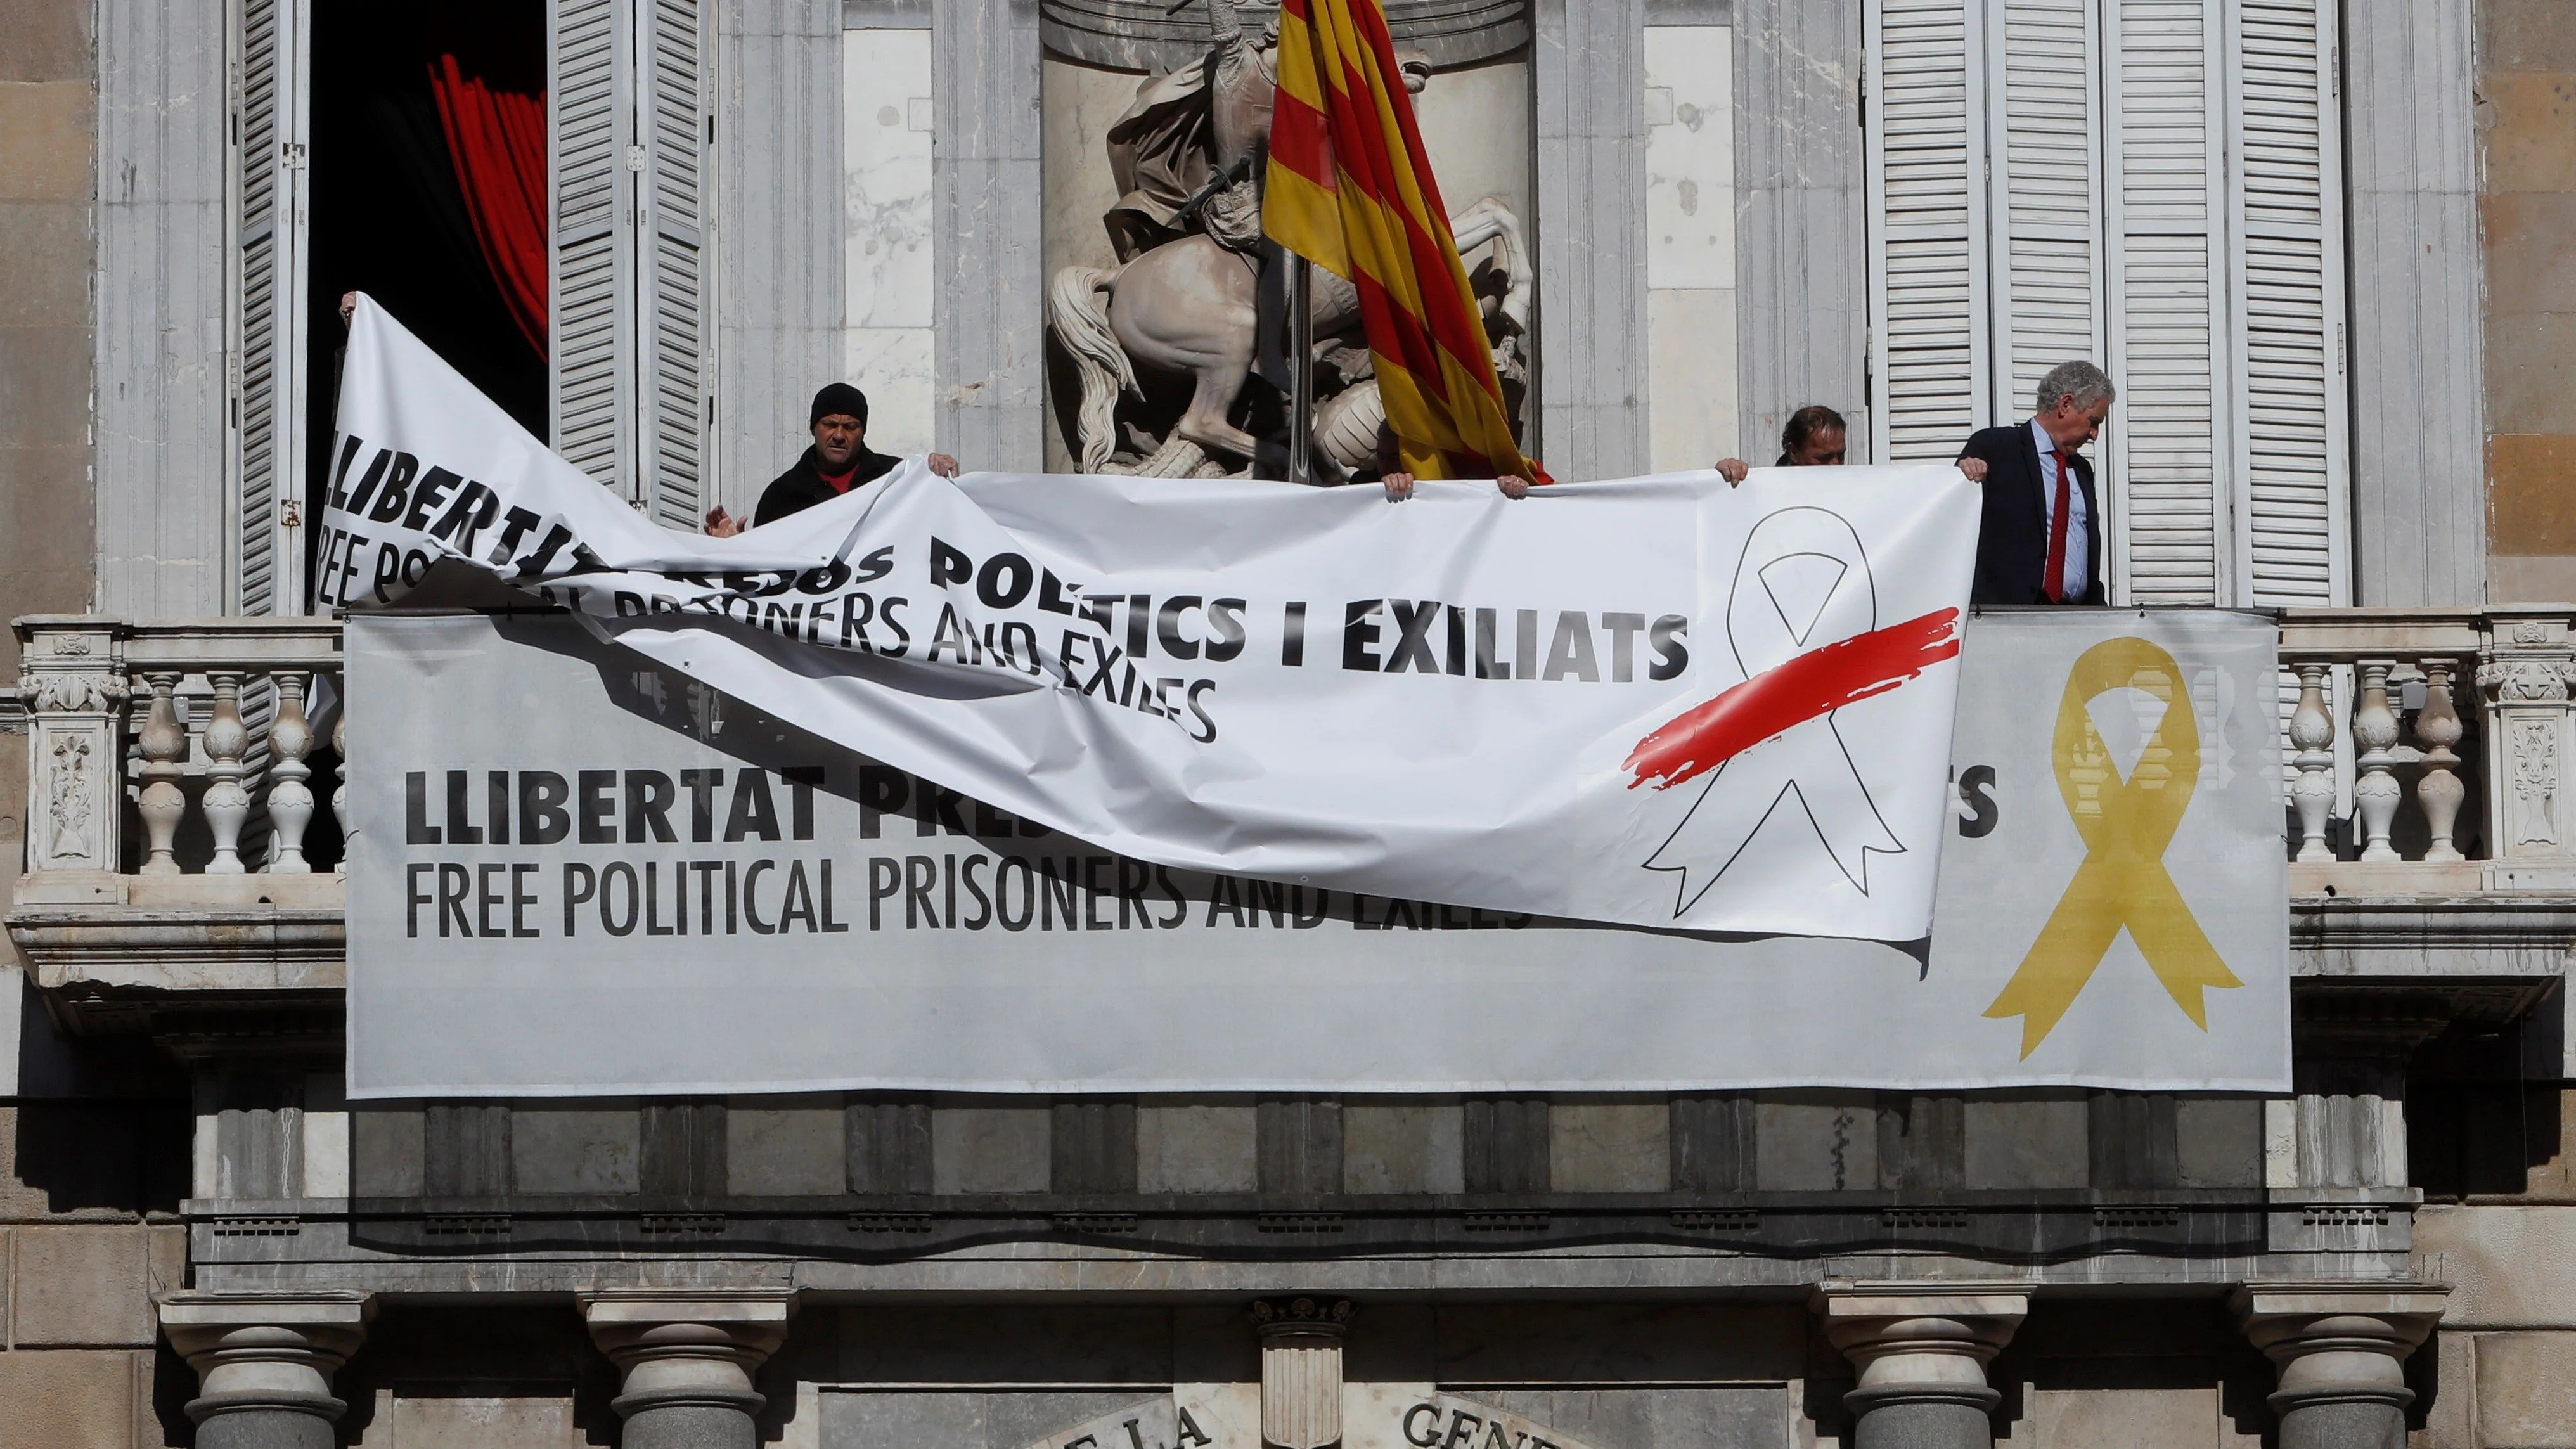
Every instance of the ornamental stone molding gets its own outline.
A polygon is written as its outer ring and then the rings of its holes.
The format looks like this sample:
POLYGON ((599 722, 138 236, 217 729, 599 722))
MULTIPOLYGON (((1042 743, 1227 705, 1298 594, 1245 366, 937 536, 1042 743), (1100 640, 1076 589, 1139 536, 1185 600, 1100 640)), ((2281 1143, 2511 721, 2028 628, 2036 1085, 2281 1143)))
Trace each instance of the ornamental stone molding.
POLYGON ((2279 1388, 2268 1400, 2279 1420, 2280 1449, 2340 1449, 2349 1445, 2403 1444, 2405 1437, 2404 1412, 2416 1397, 2404 1383, 2404 1363, 2438 1324, 2449 1291, 2445 1285, 2401 1282, 2345 1283, 2312 1281, 2247 1284, 2235 1294, 2232 1305, 2249 1340, 2277 1365, 2279 1388))
POLYGON ((718 1449, 751 1449, 758 1442, 754 1417, 766 1401, 752 1386, 756 1370, 783 1341, 798 1301, 791 1291, 767 1290, 608 1289, 575 1295, 594 1342, 622 1372, 621 1392, 611 1405, 624 1421, 623 1444, 718 1449))
POLYGON ((1926 1283, 1898 1285, 1830 1284, 1818 1291, 1812 1303, 1827 1338, 1856 1368, 1859 1383, 1843 1400, 1857 1418, 1853 1441, 1857 1449, 1989 1449, 1994 1441, 1990 1416, 2002 1396, 1987 1383, 1987 1367, 2027 1315, 2029 1300, 2024 1289, 1926 1283))
POLYGON ((180 1292, 167 1295, 158 1306, 161 1325, 172 1345, 200 1375, 200 1394, 185 1406, 201 1449, 327 1449, 336 1442, 333 1427, 347 1406, 331 1393, 331 1378, 359 1346, 374 1309, 373 1297, 362 1292, 180 1292))

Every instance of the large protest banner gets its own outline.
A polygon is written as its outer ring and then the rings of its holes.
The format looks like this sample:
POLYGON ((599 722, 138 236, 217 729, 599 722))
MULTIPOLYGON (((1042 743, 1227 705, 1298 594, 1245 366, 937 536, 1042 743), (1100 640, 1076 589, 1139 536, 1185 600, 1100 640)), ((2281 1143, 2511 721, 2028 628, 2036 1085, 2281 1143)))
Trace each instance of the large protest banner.
POLYGON ((1981 617, 1968 627, 1954 768, 1944 771, 1938 905, 1928 943, 1659 931, 1159 866, 1123 857, 817 738, 551 615, 351 618, 350 1086, 357 1097, 905 1088, 1002 1091, 1645 1090, 1813 1085, 1914 1088, 2073 1084, 2168 1090, 2285 1090, 2288 1082, 2288 934, 2271 624, 2235 614, 2069 610, 1981 617))
POLYGON ((2287 1085, 2287 941, 2272 626, 2251 616, 2061 611, 1963 624, 1977 498, 1948 467, 1759 471, 1738 489, 1705 472, 1558 487, 1512 503, 1486 485, 1427 484, 1415 499, 1210 480, 930 475, 919 467, 731 540, 661 530, 548 452, 368 304, 350 347, 317 580, 323 605, 392 606, 437 568, 505 582, 538 610, 350 619, 351 1091, 369 1097, 896 1088, 981 1091, 1508 1090, 2052 1083, 2279 1091, 2287 1085))
POLYGON ((324 606, 391 605, 436 564, 480 571, 582 615, 604 637, 819 735, 1105 849, 1155 863, 1464 906, 1640 925, 1911 940, 1924 934, 1931 906, 1959 644, 1978 520, 1976 490, 1950 467, 1846 469, 1826 489, 1790 470, 1763 470, 1738 489, 1707 472, 1548 488, 1513 503, 1488 484, 1432 483, 1401 504, 1372 489, 1318 489, 1215 480, 929 474, 917 461, 871 486, 731 539, 660 529, 545 449, 371 304, 360 305, 348 354, 317 576, 324 606))

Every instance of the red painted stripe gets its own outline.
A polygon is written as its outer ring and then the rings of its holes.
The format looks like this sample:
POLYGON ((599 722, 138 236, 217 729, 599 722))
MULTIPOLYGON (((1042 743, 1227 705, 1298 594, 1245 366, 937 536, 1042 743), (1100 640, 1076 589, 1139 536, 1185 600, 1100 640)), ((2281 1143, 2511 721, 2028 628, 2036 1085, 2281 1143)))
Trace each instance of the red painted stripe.
POLYGON ((1650 783, 1663 790, 1701 775, 1750 748, 1831 711, 1897 687, 1959 652, 1959 609, 1949 608, 1820 647, 1752 677, 1671 721, 1642 739, 1622 765, 1634 774, 1629 788, 1650 783))

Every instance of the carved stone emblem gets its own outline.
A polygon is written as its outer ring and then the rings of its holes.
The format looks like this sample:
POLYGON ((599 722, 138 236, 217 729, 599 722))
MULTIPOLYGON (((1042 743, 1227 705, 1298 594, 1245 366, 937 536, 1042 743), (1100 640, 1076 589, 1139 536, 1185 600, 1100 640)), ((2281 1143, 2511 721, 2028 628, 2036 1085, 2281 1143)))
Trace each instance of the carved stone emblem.
POLYGON ((2558 785, 2556 718, 2524 716, 2510 719, 2508 747, 2513 796, 2513 829, 2515 844, 2555 845, 2558 840, 2554 799, 2558 785))
POLYGON ((2570 677, 2576 675, 2576 664, 2558 661, 2525 659, 2496 661, 2479 665, 2477 680, 2497 702, 2553 702, 2567 700, 2570 677))
POLYGON ((84 734, 67 731, 55 733, 49 752, 51 767, 47 789, 49 837, 47 854, 55 861, 96 859, 96 848, 92 827, 92 793, 89 780, 92 746, 84 734))
POLYGON ((92 674, 44 674, 22 676, 20 683, 21 698, 32 713, 96 713, 109 711, 126 697, 126 687, 122 679, 92 674))

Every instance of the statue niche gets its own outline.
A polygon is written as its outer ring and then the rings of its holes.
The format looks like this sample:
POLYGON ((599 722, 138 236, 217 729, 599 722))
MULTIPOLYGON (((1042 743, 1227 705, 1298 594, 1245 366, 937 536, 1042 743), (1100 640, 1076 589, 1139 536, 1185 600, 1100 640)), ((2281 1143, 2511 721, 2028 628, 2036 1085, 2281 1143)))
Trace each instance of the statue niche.
MULTIPOLYGON (((1276 78, 1277 19, 1253 29, 1239 0, 1189 0, 1206 8, 1205 49, 1160 74, 1148 74, 1105 135, 1105 148, 1118 199, 1101 217, 1116 265, 1057 268, 1045 297, 1049 332, 1079 391, 1064 430, 1082 472, 1195 477, 1250 476, 1259 441, 1247 424, 1275 419, 1283 409, 1268 385, 1250 386, 1263 344, 1263 297, 1277 313, 1286 258, 1262 242, 1261 189, 1276 78)), ((1314 453, 1342 475, 1374 466, 1384 414, 1351 283, 1314 268, 1309 299, 1315 354, 1314 453)), ((1517 415, 1524 390, 1533 272, 1518 220, 1500 197, 1486 196, 1451 219, 1461 254, 1467 257, 1507 402, 1517 415)), ((1068 46, 1051 6, 1049 44, 1126 60, 1170 37, 1080 34, 1068 46)), ((1408 44, 1397 56, 1407 90, 1419 95, 1432 79, 1431 54, 1408 44)))

